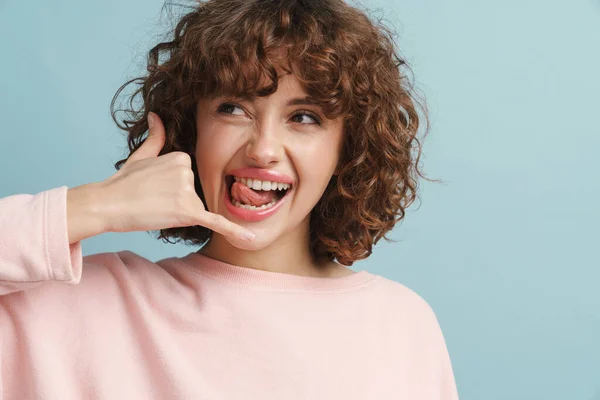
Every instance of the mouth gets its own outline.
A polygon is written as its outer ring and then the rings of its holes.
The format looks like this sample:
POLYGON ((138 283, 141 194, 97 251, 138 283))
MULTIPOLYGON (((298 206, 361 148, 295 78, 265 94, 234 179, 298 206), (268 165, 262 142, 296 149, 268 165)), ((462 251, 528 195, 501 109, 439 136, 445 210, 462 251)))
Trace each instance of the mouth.
POLYGON ((228 199, 235 208, 256 212, 262 212, 267 211, 275 207, 286 197, 292 192, 293 184, 275 181, 254 179, 231 175, 225 177, 227 189, 228 199), (235 193, 232 192, 233 186, 237 182, 235 193))

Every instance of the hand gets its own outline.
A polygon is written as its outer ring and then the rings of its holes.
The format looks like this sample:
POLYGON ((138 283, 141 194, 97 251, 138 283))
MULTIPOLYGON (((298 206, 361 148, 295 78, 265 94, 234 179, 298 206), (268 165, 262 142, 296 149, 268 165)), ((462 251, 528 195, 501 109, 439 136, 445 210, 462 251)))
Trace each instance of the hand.
POLYGON ((165 133, 164 126, 158 115, 149 112, 149 135, 138 149, 130 156, 117 173, 100 183, 102 196, 109 218, 108 231, 119 232, 155 230, 177 227, 201 225, 235 240, 251 240, 255 234, 245 228, 228 220, 220 214, 211 213, 206 210, 194 187, 194 174, 191 167, 191 158, 189 154, 177 151, 158 156, 165 143, 165 133))

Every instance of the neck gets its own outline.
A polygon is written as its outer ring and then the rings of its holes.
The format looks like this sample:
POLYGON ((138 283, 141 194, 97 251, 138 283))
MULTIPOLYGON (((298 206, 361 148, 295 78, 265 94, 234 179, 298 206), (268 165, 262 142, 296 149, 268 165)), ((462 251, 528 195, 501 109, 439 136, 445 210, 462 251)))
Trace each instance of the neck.
POLYGON ((331 277, 351 273, 352 271, 334 262, 326 261, 318 261, 313 258, 310 249, 309 219, 307 218, 294 230, 281 236, 277 240, 265 247, 254 251, 243 250, 231 245, 224 236, 214 232, 209 242, 200 249, 198 253, 226 263, 253 269, 284 273, 302 276, 331 277))

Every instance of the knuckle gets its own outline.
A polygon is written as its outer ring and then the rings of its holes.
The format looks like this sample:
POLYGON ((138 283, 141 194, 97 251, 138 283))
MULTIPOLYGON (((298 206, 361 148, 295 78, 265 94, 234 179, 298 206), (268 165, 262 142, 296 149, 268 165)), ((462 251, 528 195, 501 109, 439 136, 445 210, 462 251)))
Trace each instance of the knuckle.
POLYGON ((184 167, 180 167, 178 171, 178 176, 180 184, 183 188, 184 189, 190 191, 195 191, 194 184, 194 175, 193 171, 188 168, 184 167))
POLYGON ((191 168, 191 158, 189 154, 184 152, 178 151, 172 153, 173 155, 174 161, 178 164, 191 168))
POLYGON ((193 195, 194 196, 196 195, 196 191, 193 183, 188 183, 183 186, 183 191, 189 195, 193 195))
POLYGON ((180 166, 179 169, 179 173, 182 178, 186 181, 188 181, 193 182, 194 178, 194 175, 193 171, 189 168, 185 166, 180 166))

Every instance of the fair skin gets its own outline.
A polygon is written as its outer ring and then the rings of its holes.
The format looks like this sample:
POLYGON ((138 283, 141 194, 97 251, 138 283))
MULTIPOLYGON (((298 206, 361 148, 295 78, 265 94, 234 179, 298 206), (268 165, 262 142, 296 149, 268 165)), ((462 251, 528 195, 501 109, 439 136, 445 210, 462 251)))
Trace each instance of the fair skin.
POLYGON ((194 154, 207 204, 207 211, 196 193, 190 155, 177 150, 158 156, 165 143, 165 128, 159 116, 149 112, 149 136, 116 173, 105 180, 70 188, 67 193, 67 223, 69 244, 106 232, 125 232, 155 230, 173 227, 202 225, 213 231, 210 241, 199 252, 209 257, 243 267, 304 276, 335 278, 353 274, 352 270, 334 262, 318 262, 311 257, 309 243, 309 213, 321 197, 338 164, 343 137, 343 118, 327 120, 317 105, 309 104, 287 104, 292 99, 303 98, 307 95, 295 77, 282 75, 276 92, 267 98, 245 99, 216 99, 200 101, 197 108, 197 146, 194 154), (225 205, 223 196, 228 189, 225 183, 226 172, 248 166, 263 171, 276 171, 289 177, 292 187, 288 190, 287 201, 282 201, 275 213, 259 221, 250 222, 231 213, 225 205), (244 238, 244 233, 254 233, 254 239, 244 238))
POLYGON ((313 104, 287 104, 291 99, 304 98, 307 94, 296 77, 291 74, 281 74, 277 91, 270 96, 247 99, 220 96, 213 99, 203 99, 198 103, 196 116, 197 142, 194 156, 198 167, 199 178, 204 192, 208 211, 222 215, 229 220, 251 230, 256 234, 256 238, 242 245, 217 232, 213 232, 211 239, 198 253, 231 264, 249 268, 304 276, 325 277, 329 278, 350 275, 353 271, 335 262, 318 262, 311 257, 309 243, 309 220, 310 212, 321 197, 339 162, 343 137, 343 116, 327 120, 320 107, 313 104), (224 192, 228 190, 225 177, 230 170, 248 167, 277 171, 293 179, 292 192, 276 213, 261 221, 250 222, 231 213, 225 205, 224 192))

